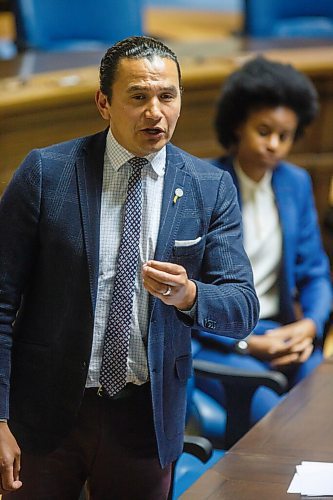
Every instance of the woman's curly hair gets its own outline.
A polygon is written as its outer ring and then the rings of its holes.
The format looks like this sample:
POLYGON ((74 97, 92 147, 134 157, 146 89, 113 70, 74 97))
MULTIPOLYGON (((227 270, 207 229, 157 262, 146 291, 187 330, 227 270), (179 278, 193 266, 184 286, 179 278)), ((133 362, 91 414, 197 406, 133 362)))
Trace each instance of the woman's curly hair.
POLYGON ((224 83, 218 104, 215 125, 219 142, 227 149, 237 143, 236 129, 245 121, 251 111, 267 107, 272 108, 284 106, 293 110, 298 117, 298 124, 295 135, 295 139, 299 138, 303 133, 306 126, 310 124, 317 114, 319 109, 318 94, 310 79, 290 65, 268 60, 260 55, 245 64, 238 70, 232 73, 224 83))

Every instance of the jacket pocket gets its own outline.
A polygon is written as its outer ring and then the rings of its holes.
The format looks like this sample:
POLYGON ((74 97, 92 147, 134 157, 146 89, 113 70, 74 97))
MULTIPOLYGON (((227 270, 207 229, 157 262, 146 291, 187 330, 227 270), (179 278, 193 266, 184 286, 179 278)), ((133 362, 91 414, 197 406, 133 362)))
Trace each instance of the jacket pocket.
POLYGON ((173 253, 176 258, 179 257, 194 256, 199 254, 203 254, 205 246, 205 236, 199 237, 194 240, 176 240, 173 249, 173 253))
POLYGON ((190 356, 186 355, 185 355, 176 359, 176 370, 178 377, 181 382, 186 382, 188 378, 192 375, 192 360, 190 356))

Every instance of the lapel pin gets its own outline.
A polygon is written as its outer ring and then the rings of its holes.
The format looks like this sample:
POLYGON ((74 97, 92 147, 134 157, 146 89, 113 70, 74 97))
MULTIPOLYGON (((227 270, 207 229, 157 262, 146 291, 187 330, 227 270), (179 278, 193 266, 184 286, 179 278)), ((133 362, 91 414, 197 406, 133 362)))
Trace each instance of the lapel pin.
POLYGON ((176 203, 178 199, 182 197, 184 193, 182 189, 180 188, 176 188, 175 193, 175 197, 174 195, 173 201, 174 205, 176 203))

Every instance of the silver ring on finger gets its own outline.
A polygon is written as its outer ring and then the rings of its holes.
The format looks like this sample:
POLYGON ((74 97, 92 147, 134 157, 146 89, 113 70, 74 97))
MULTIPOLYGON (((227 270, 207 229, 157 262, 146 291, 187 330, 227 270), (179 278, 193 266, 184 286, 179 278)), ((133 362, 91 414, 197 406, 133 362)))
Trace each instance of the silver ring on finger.
POLYGON ((171 290, 172 290, 171 286, 168 286, 166 290, 160 294, 162 294, 162 296, 167 296, 171 295, 171 290))

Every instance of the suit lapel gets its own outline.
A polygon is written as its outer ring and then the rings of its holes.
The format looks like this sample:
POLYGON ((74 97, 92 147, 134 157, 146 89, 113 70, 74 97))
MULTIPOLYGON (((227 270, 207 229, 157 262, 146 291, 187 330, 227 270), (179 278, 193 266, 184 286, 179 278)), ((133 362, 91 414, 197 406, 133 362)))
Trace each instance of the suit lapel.
POLYGON ((278 166, 273 172, 272 181, 272 186, 275 197, 281 225, 283 237, 283 246, 288 248, 290 221, 290 215, 288 207, 293 206, 293 194, 288 184, 285 180, 282 172, 278 166))
POLYGON ((214 163, 215 165, 219 166, 219 162, 220 160, 223 164, 223 169, 229 173, 231 175, 232 179, 237 191, 237 196, 240 209, 242 206, 242 202, 241 195, 238 178, 235 171, 233 164, 234 158, 231 156, 228 157, 224 157, 218 160, 218 162, 214 163))
POLYGON ((180 153, 172 145, 168 144, 167 149, 166 167, 162 203, 159 232, 155 254, 155 260, 167 261, 170 257, 172 250, 175 237, 181 221, 183 210, 186 205, 186 201, 189 195, 189 185, 190 175, 183 169, 184 165, 184 159, 180 153), (177 188, 182 190, 183 195, 175 200, 175 192, 177 188))
MULTIPOLYGON (((182 218, 182 214, 186 205, 186 201, 190 193, 190 180, 191 176, 184 170, 184 158, 173 145, 168 144, 167 148, 166 167, 161 211, 159 231, 156 249, 154 259, 161 261, 169 261, 172 251, 175 238, 182 218), (183 191, 183 195, 174 202, 175 193, 177 187, 183 191)), ((150 311, 152 312, 156 303, 156 297, 150 296, 150 311)))
MULTIPOLYGON (((293 206, 293 193, 289 186, 287 181, 284 177, 283 170, 277 166, 272 175, 272 187, 274 194, 278 212, 282 235, 282 263, 280 277, 280 296, 281 310, 290 310, 290 302, 291 302, 289 290, 291 260, 289 256, 293 253, 292 252, 290 247, 291 243, 290 230, 290 207, 293 206)), ((238 180, 231 157, 223 159, 226 171, 230 172, 237 190, 239 204, 242 208, 242 202, 240 189, 238 180)))
POLYGON ((279 166, 273 171, 272 182, 272 186, 276 201, 281 226, 282 238, 282 260, 280 284, 280 295, 281 311, 291 311, 290 282, 291 281, 290 276, 293 263, 290 256, 293 255, 293 251, 291 247, 292 241, 291 232, 293 228, 293 216, 289 209, 294 205, 293 193, 287 181, 284 177, 283 172, 279 166))
POLYGON ((82 219, 83 233, 87 257, 93 310, 95 309, 97 292, 99 260, 99 239, 100 223, 101 197, 103 177, 104 156, 106 137, 107 131, 95 135, 91 137, 84 148, 84 154, 78 158, 76 165, 77 169, 78 188, 82 219))

